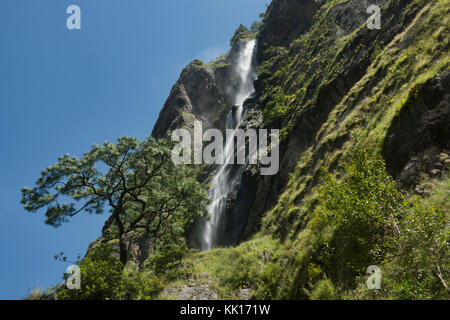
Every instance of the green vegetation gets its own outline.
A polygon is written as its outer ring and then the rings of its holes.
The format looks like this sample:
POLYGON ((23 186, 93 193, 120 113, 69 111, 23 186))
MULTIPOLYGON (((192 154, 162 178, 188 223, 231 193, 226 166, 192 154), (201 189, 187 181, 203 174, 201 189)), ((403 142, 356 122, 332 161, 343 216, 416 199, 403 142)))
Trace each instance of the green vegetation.
POLYGON ((347 170, 347 174, 340 184, 332 176, 327 176, 321 193, 323 198, 320 206, 317 210, 319 218, 324 218, 327 224, 333 228, 333 237, 327 241, 319 259, 323 264, 331 277, 338 283, 343 283, 350 288, 356 284, 351 281, 364 273, 365 269, 370 265, 378 265, 386 269, 384 282, 386 286, 380 295, 386 294, 385 298, 409 299, 442 298, 448 294, 444 275, 448 274, 450 262, 450 236, 449 213, 431 204, 424 205, 424 199, 407 200, 400 194, 393 181, 384 168, 384 163, 380 156, 370 157, 367 153, 358 151, 347 170), (344 270, 351 279, 342 278, 344 270))
POLYGON ((249 30, 245 26, 241 24, 235 32, 235 33, 230 42, 230 45, 233 49, 237 43, 243 41, 241 40, 246 40, 255 38, 255 33, 249 30))
POLYGON ((362 45, 366 37, 364 25, 348 34, 343 33, 333 15, 333 9, 346 1, 329 1, 320 10, 310 31, 292 43, 289 48, 275 47, 268 48, 258 69, 260 85, 264 90, 260 99, 266 127, 282 128, 284 140, 288 138, 295 121, 302 118, 309 109, 313 110, 314 120, 320 117, 317 113, 324 101, 318 101, 319 93, 328 91, 331 84, 336 84, 349 69, 366 61, 368 65, 364 74, 332 108, 325 121, 300 156, 287 185, 274 208, 264 215, 260 232, 237 248, 219 249, 186 257, 186 261, 192 261, 190 275, 204 272, 213 277, 213 283, 223 298, 236 297, 240 281, 253 290, 252 298, 301 299, 433 299, 448 298, 449 256, 448 242, 449 222, 449 176, 445 176, 431 183, 428 176, 423 177, 423 188, 428 191, 424 197, 399 190, 386 171, 383 159, 377 154, 381 153, 386 135, 399 111, 415 102, 421 94, 422 85, 449 68, 450 40, 448 1, 431 2, 417 1, 399 11, 397 1, 389 1, 382 10, 394 10, 393 21, 405 21, 404 27, 388 42, 378 36, 362 45), (382 290, 373 291, 366 288, 366 268, 377 263, 383 271, 382 290), (259 273, 243 272, 243 265, 234 261, 246 261, 250 252, 255 254, 252 264, 259 264, 259 273), (264 259, 264 244, 277 243, 269 252, 273 260, 264 259), (270 282, 264 274, 272 274, 270 282), (355 149, 367 150, 354 153, 355 149), (269 270, 283 270, 278 273, 269 270))
MULTIPOLYGON (((85 285, 80 292, 59 291, 59 298, 130 299, 152 298, 160 293, 163 287, 180 287, 193 281, 210 285, 223 299, 237 299, 241 289, 250 289, 253 299, 449 299, 450 253, 450 177, 447 166, 442 175, 433 178, 424 174, 415 190, 401 190, 386 170, 382 152, 387 133, 398 116, 422 97, 424 84, 450 68, 450 7, 447 0, 415 1, 398 11, 398 0, 388 1, 383 9, 394 12, 387 22, 402 22, 401 28, 388 40, 379 33, 370 39, 364 24, 348 33, 336 18, 335 9, 348 1, 332 0, 325 3, 316 16, 311 30, 291 43, 290 47, 271 47, 262 54, 264 58, 259 67, 259 87, 264 88, 259 99, 265 127, 280 128, 283 140, 289 139, 293 128, 299 128, 298 119, 307 127, 303 146, 294 169, 275 206, 262 216, 260 231, 247 241, 234 248, 218 248, 206 253, 188 248, 184 236, 194 218, 202 213, 204 196, 194 177, 203 171, 162 165, 164 178, 150 179, 136 199, 128 192, 135 182, 152 176, 140 165, 146 154, 156 155, 149 164, 154 169, 160 156, 167 155, 168 147, 151 140, 142 144, 132 140, 120 140, 118 146, 109 144, 95 148, 81 160, 64 156, 56 166, 44 171, 36 189, 24 189, 24 204, 30 212, 47 206, 47 222, 55 226, 77 213, 74 204, 61 205, 54 202, 59 194, 78 200, 87 200, 85 209, 99 214, 104 205, 98 194, 112 194, 112 205, 123 195, 124 204, 118 212, 110 203, 115 221, 103 240, 110 244, 133 234, 147 208, 153 212, 157 203, 168 205, 167 198, 174 194, 185 201, 167 222, 165 231, 152 246, 150 255, 140 272, 124 267, 124 253, 119 260, 106 249, 90 252, 80 265, 85 285), (377 264, 382 270, 382 290, 366 289, 366 268, 377 264), (118 169, 129 144, 139 160, 131 160, 124 171, 118 169), (51 194, 48 190, 62 176, 68 179, 51 194), (100 160, 110 168, 106 171, 97 169, 93 164, 100 160), (119 182, 126 182, 121 192, 112 188, 119 182), (91 185, 102 191, 95 193, 91 185), (120 220, 125 227, 120 231, 120 220)), ((241 40, 254 37, 259 24, 250 31, 241 25, 232 40, 232 46, 241 40)), ((228 67, 227 55, 204 66, 216 69, 228 67)), ((155 226, 146 218, 146 226, 155 226)), ((42 296, 38 291, 33 296, 42 296)))
POLYGON ((131 233, 142 231, 153 238, 155 242, 160 241, 164 243, 182 235, 187 225, 192 224, 195 218, 203 214, 206 201, 206 193, 192 176, 192 170, 185 166, 176 166, 171 160, 171 144, 163 140, 157 141, 152 138, 142 142, 134 138, 121 137, 116 145, 109 143, 100 146, 94 145, 91 151, 85 153, 81 159, 67 155, 60 157, 58 163, 43 170, 35 188, 23 188, 23 204, 26 210, 33 212, 46 207, 47 224, 57 227, 83 211, 99 214, 103 213, 105 205, 109 207, 113 220, 112 237, 119 239, 120 259, 124 266, 128 261, 129 250, 126 237, 131 233))
POLYGON ((186 278, 193 279, 198 282, 212 285, 219 294, 221 298, 230 299, 236 299, 239 289, 252 288, 254 297, 263 298, 269 298, 277 286, 277 278, 281 272, 280 267, 275 263, 278 258, 274 253, 278 246, 278 242, 268 237, 263 237, 245 243, 235 248, 221 248, 212 250, 208 252, 192 252, 182 261, 181 276, 173 283, 167 283, 171 287, 184 282, 180 279, 186 278))
MULTIPOLYGON (((203 214, 207 198, 202 185, 195 179, 195 170, 185 166, 175 166, 170 158, 172 144, 164 140, 157 141, 152 138, 142 142, 134 138, 122 137, 117 144, 106 143, 100 147, 96 145, 80 159, 67 155, 60 157, 58 163, 43 170, 35 188, 23 188, 23 202, 25 209, 34 212, 46 207, 47 224, 57 227, 83 211, 99 214, 107 207, 111 213, 110 224, 97 245, 89 250, 87 256, 80 261, 82 290, 69 290, 64 286, 57 293, 58 299, 147 299, 162 288, 163 279, 157 276, 163 263, 169 269, 173 259, 180 259, 186 247, 184 235, 197 217, 203 214), (133 263, 129 264, 132 243, 131 239, 142 235, 150 238, 150 250, 153 255, 153 269, 144 275, 133 269, 133 263)), ((39 297, 37 292, 30 297, 39 297)))
POLYGON ((365 151, 356 151, 339 179, 327 172, 319 189, 319 203, 305 229, 295 238, 282 242, 275 240, 269 235, 258 234, 251 240, 235 248, 217 249, 204 253, 190 254, 184 261, 185 271, 192 277, 200 279, 203 273, 213 277, 206 282, 212 283, 223 298, 235 298, 240 288, 252 288, 252 297, 258 299, 442 299, 449 298, 446 280, 450 271, 450 218, 448 208, 448 195, 449 177, 437 183, 432 196, 425 198, 417 196, 407 200, 386 171, 383 159, 378 155, 372 155, 365 151), (365 286, 366 270, 369 265, 379 265, 383 273, 382 290, 368 290, 365 286))
POLYGON ((281 271, 279 266, 276 264, 277 258, 274 252, 278 245, 276 241, 274 241, 269 238, 263 238, 253 241, 251 241, 231 250, 229 249, 218 249, 203 255, 205 271, 209 271, 208 274, 213 274, 219 281, 220 291, 224 291, 232 297, 232 293, 239 289, 246 288, 252 288, 254 291, 254 296, 262 299, 266 298, 270 298, 271 292, 274 291, 277 285, 277 279, 281 271), (233 267, 229 268, 230 261, 233 267))
MULTIPOLYGON (((56 293, 57 299, 64 300, 121 300, 125 299, 142 300, 146 300, 151 299, 152 295, 161 290, 163 286, 162 280, 154 276, 141 274, 136 272, 124 273, 122 264, 119 259, 113 257, 111 248, 106 245, 99 245, 90 251, 88 255, 79 263, 81 279, 81 288, 78 290, 69 290, 65 285, 56 293)), ((70 275, 65 273, 64 280, 68 279, 70 275)))
POLYGON ((182 261, 185 256, 189 253, 186 243, 180 239, 180 243, 176 244, 168 244, 163 246, 156 251, 149 259, 148 266, 150 270, 154 270, 155 274, 160 275, 164 275, 168 279, 176 279, 180 274, 179 269, 182 265, 182 261))
POLYGON ((384 259, 387 252, 393 249, 395 245, 395 240, 400 234, 398 224, 404 210, 405 201, 392 178, 386 171, 383 159, 379 156, 372 158, 365 152, 358 151, 346 169, 347 175, 340 184, 330 173, 325 176, 325 182, 321 190, 320 207, 319 211, 326 224, 334 227, 334 238, 328 243, 329 251, 325 255, 331 267, 331 260, 335 263, 333 270, 345 270, 353 276, 373 264, 379 264, 384 259), (339 251, 338 257, 334 256, 336 251, 339 251), (335 265, 340 261, 344 265, 335 265))
POLYGON ((333 300, 337 298, 337 296, 333 283, 328 279, 323 279, 318 282, 316 286, 310 294, 309 292, 309 298, 312 300, 333 300))
POLYGON ((210 67, 214 70, 219 69, 225 68, 229 66, 230 66, 230 64, 228 60, 229 56, 229 52, 225 54, 218 57, 212 61, 205 64, 205 66, 210 67))
POLYGON ((258 34, 261 30, 264 25, 265 24, 261 21, 254 21, 252 24, 250 29, 253 33, 258 34))

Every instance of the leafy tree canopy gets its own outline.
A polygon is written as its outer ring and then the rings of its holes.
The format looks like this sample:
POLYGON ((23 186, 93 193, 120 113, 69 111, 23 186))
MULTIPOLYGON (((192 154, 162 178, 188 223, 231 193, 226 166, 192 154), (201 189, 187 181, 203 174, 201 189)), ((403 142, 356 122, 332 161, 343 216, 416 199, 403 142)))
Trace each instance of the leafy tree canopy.
POLYGON ((22 203, 25 209, 32 212, 45 208, 46 223, 56 227, 82 212, 101 214, 107 208, 111 213, 114 224, 117 228, 120 241, 121 261, 124 265, 127 260, 127 248, 125 242, 126 235, 132 231, 141 230, 158 239, 177 231, 203 213, 207 197, 205 192, 192 173, 192 169, 186 166, 175 166, 171 160, 171 143, 165 140, 156 140, 151 137, 142 142, 135 138, 121 137, 116 144, 107 142, 100 146, 96 145, 81 158, 65 155, 59 158, 57 163, 43 170, 34 188, 22 188, 22 203))

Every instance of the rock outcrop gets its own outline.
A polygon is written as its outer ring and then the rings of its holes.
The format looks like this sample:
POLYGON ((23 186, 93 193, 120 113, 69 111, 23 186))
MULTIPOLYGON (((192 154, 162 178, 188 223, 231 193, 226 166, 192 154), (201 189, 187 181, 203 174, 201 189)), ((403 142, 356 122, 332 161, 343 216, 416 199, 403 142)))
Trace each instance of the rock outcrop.
MULTIPOLYGON (((362 0, 336 1, 314 0, 273 0, 266 13, 261 31, 258 35, 257 57, 259 76, 255 83, 256 92, 244 103, 246 115, 241 129, 281 129, 279 174, 272 176, 261 176, 256 165, 249 165, 234 169, 243 175, 227 198, 227 211, 219 232, 225 236, 218 244, 225 247, 246 241, 258 232, 269 234, 281 242, 292 240, 289 246, 297 241, 295 237, 307 228, 308 222, 318 202, 317 189, 320 183, 321 168, 337 173, 345 165, 353 149, 366 148, 383 154, 389 172, 403 188, 414 189, 424 174, 438 177, 450 162, 450 72, 448 68, 448 21, 439 21, 435 2, 399 0, 362 0), (366 8, 372 3, 382 7, 382 29, 370 30, 364 25, 368 16, 366 8), (429 77, 421 83, 422 75, 429 77)), ((195 60, 184 69, 166 101, 151 135, 157 138, 166 137, 171 130, 183 127, 192 128, 194 121, 200 120, 205 128, 215 127, 223 130, 223 119, 233 106, 237 80, 234 67, 240 46, 256 36, 241 25, 232 41, 229 53, 210 63, 195 60)), ((168 286, 162 295, 166 298, 193 299, 216 299, 219 293, 214 290, 214 276, 205 274, 206 281, 188 280, 180 286, 168 286)), ((291 290, 278 296, 293 298, 304 297, 306 291, 295 287, 309 270, 292 270, 289 283, 282 284, 291 290)), ((133 250, 134 259, 140 262, 148 255, 147 240, 143 239, 134 241, 138 250, 133 250)), ((233 295, 245 299, 250 298, 252 290, 239 288, 233 295)), ((298 256, 294 252, 291 260, 285 257, 284 265, 294 265, 298 256)), ((204 181, 215 168, 211 166, 203 177, 204 181)))
POLYGON ((384 144, 384 154, 387 164, 387 168, 396 180, 400 183, 402 187, 410 189, 416 186, 420 181, 420 175, 424 173, 434 175, 441 173, 445 165, 449 163, 450 143, 450 71, 448 70, 423 84, 413 88, 410 93, 409 99, 393 123, 390 129, 384 144))
POLYGON ((194 121, 201 121, 205 130, 212 127, 223 129, 223 119, 233 105, 238 83, 237 75, 235 70, 236 60, 242 45, 251 39, 256 35, 241 25, 237 30, 231 42, 231 50, 225 55, 218 58, 214 61, 206 63, 199 60, 194 60, 182 71, 179 79, 173 87, 165 104, 153 129, 152 136, 156 138, 164 137, 169 132, 182 127, 192 129, 194 121))
POLYGON ((298 0, 294 1, 288 0, 279 0, 277 1, 273 1, 268 8, 264 21, 264 26, 258 39, 258 57, 260 61, 268 57, 264 55, 265 50, 272 46, 289 46, 291 42, 307 31, 310 27, 317 11, 320 7, 322 1, 314 0, 298 0))
POLYGON ((169 132, 182 127, 192 128, 194 121, 201 121, 206 129, 213 125, 214 121, 225 108, 230 105, 229 100, 223 87, 217 84, 215 75, 212 67, 198 60, 194 60, 181 73, 180 78, 174 86, 161 112, 151 135, 156 138, 164 137, 169 132))
MULTIPOLYGON (((317 184, 317 166, 325 154, 341 149, 348 139, 345 135, 327 144, 322 143, 324 127, 334 109, 366 74, 376 52, 391 42, 408 28, 424 4, 406 8, 408 0, 349 1, 332 4, 326 1, 308 0, 274 0, 268 8, 258 40, 257 56, 259 64, 263 66, 255 83, 256 92, 245 104, 248 111, 242 128, 287 129, 280 146, 280 172, 274 176, 259 176, 252 165, 243 170, 243 178, 230 195, 228 201, 227 220, 223 222, 222 232, 243 241, 259 230, 262 216, 275 205, 287 184, 300 156, 313 147, 314 155, 310 163, 312 179, 307 180, 304 195, 317 184), (268 92, 275 89, 280 90, 285 97, 295 97, 296 111, 285 118, 270 119, 264 114, 270 101, 268 92), (367 7, 371 4, 376 4, 383 8, 383 29, 379 31, 361 27, 368 18, 367 7), (283 74, 286 78, 279 76, 281 70, 285 70, 283 74)), ((226 58, 216 62, 214 67, 195 61, 184 70, 167 101, 153 132, 154 137, 164 136, 168 130, 183 126, 191 127, 193 120, 201 120, 206 128, 215 125, 223 130, 215 119, 220 119, 232 105, 233 89, 233 72, 231 66, 240 41, 232 41, 233 46, 226 58)), ((441 93, 447 89, 444 75, 442 80, 431 89, 424 88, 422 95, 441 95, 442 102, 440 107, 426 113, 427 120, 418 120, 417 108, 423 108, 423 103, 402 113, 391 129, 385 148, 387 164, 396 163, 388 169, 401 181, 411 179, 412 161, 421 155, 419 151, 413 152, 413 148, 425 149, 416 145, 398 146, 406 133, 398 134, 413 118, 421 122, 408 128, 423 138, 423 146, 429 145, 435 157, 448 149, 448 128, 445 124, 448 118, 448 99, 441 93), (401 162, 393 161, 400 156, 401 162)), ((242 34, 242 42, 248 41, 245 29, 239 28, 237 34, 242 34)), ((364 97, 379 80, 375 79, 363 92, 364 97)), ((432 98, 424 98, 427 103, 436 106, 432 98)), ((224 239, 221 245, 226 246, 235 244, 224 239)), ((416 174, 424 169, 413 166, 416 174)), ((402 46, 411 45, 405 37, 402 46)), ((428 165, 429 171, 437 168, 428 165)), ((351 112, 351 104, 345 113, 351 112)))
POLYGON ((170 287, 166 288, 160 295, 160 299, 165 300, 217 300, 218 296, 214 289, 206 284, 192 283, 188 285, 184 285, 180 288, 170 287))

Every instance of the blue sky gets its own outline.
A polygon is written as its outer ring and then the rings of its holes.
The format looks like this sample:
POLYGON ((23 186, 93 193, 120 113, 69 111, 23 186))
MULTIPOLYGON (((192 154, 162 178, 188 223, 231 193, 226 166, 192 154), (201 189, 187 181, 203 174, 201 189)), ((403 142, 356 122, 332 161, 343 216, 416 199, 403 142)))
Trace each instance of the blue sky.
POLYGON ((0 299, 22 299, 36 286, 46 288, 60 281, 68 265, 54 260, 52 256, 63 250, 69 258, 75 259, 78 253, 84 254, 89 243, 98 237, 106 216, 92 216, 85 214, 77 217, 69 224, 57 229, 44 225, 43 213, 32 214, 24 211, 19 204, 22 186, 33 186, 42 169, 56 162, 57 157, 65 153, 80 155, 94 143, 113 141, 123 135, 143 138, 149 135, 166 98, 184 66, 195 58, 207 60, 227 50, 230 38, 240 23, 249 26, 265 8, 269 0, 22 0, 2 0, 0 6, 0 141, 0 271, 0 299), (80 5, 82 12, 82 29, 69 31, 66 27, 66 8, 73 4, 80 5))

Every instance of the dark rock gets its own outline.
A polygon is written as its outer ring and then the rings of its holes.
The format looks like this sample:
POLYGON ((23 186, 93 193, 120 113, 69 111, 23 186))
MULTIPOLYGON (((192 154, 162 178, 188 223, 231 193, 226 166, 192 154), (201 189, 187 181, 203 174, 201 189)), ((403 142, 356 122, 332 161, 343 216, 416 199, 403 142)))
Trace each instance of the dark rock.
POLYGON ((287 46, 291 41, 296 39, 302 34, 306 32, 310 27, 316 12, 320 7, 322 1, 310 0, 274 0, 270 5, 264 20, 264 26, 258 39, 258 60, 260 61, 269 57, 263 55, 265 50, 271 46, 287 46))
POLYGON ((387 169, 404 188, 414 188, 418 182, 422 172, 437 175, 442 171, 437 169, 442 168, 441 153, 450 150, 450 71, 448 70, 440 75, 426 82, 415 94, 418 98, 409 105, 405 105, 392 124, 385 141, 383 153, 386 160, 387 169))

